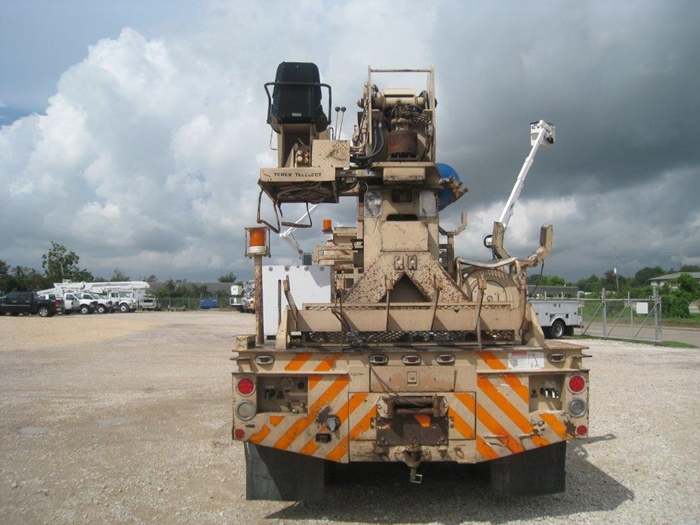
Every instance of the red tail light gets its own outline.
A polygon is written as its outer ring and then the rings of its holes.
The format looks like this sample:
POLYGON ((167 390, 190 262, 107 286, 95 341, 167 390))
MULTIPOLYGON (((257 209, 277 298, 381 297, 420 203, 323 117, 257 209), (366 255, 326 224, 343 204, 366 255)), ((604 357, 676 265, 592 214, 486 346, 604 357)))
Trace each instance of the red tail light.
POLYGON ((574 375, 569 378, 568 385, 569 389, 574 393, 579 393, 583 391, 586 386, 586 381, 582 376, 578 375, 574 375))
POLYGON ((255 382, 249 377, 243 377, 238 379, 236 383, 236 389, 238 393, 244 396, 248 396, 252 394, 255 390, 255 382))

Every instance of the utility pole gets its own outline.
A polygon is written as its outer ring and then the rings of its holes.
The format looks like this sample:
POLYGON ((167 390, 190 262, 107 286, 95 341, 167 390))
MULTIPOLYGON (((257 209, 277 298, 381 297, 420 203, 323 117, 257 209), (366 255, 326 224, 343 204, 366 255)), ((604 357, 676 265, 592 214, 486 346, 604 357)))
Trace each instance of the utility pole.
POLYGON ((617 270, 618 264, 617 245, 615 245, 614 252, 615 261, 614 270, 615 277, 616 283, 616 291, 619 292, 619 281, 618 268, 617 270))

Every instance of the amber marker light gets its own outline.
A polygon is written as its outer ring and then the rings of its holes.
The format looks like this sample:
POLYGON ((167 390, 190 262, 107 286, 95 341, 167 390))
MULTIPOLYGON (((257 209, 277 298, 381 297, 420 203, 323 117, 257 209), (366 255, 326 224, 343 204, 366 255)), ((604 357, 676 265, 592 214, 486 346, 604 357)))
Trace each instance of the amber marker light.
POLYGON ((246 256, 270 256, 268 228, 266 227, 250 227, 246 228, 246 256))
POLYGON ((330 219, 323 219, 323 225, 322 229, 323 233, 332 233, 332 220, 330 219))

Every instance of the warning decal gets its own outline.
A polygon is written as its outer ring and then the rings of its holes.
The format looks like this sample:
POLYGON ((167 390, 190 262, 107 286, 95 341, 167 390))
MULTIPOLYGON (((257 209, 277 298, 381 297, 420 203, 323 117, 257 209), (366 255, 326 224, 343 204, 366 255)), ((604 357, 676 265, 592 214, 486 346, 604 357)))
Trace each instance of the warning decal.
POLYGON ((526 350, 509 351, 508 364, 508 368, 514 370, 519 370, 540 369, 544 368, 544 353, 540 351, 526 350))

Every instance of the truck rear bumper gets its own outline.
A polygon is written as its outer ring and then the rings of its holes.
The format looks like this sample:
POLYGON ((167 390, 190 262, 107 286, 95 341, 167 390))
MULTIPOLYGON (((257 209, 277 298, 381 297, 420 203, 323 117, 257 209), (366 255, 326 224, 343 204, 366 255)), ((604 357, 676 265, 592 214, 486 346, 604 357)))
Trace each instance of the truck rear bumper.
POLYGON ((233 374, 233 439, 341 463, 356 462, 403 462, 409 465, 425 461, 436 462, 478 463, 506 457, 586 435, 588 431, 588 372, 575 366, 581 360, 573 358, 581 349, 571 346, 550 353, 564 354, 563 362, 555 366, 548 362, 542 350, 525 350, 518 348, 451 352, 456 359, 447 366, 434 365, 441 351, 420 353, 421 366, 406 366, 401 363, 401 354, 391 356, 385 366, 370 365, 368 355, 312 352, 274 352, 273 362, 266 361, 273 355, 242 351, 238 371, 233 374), (572 391, 568 384, 575 375, 577 392, 572 391))

